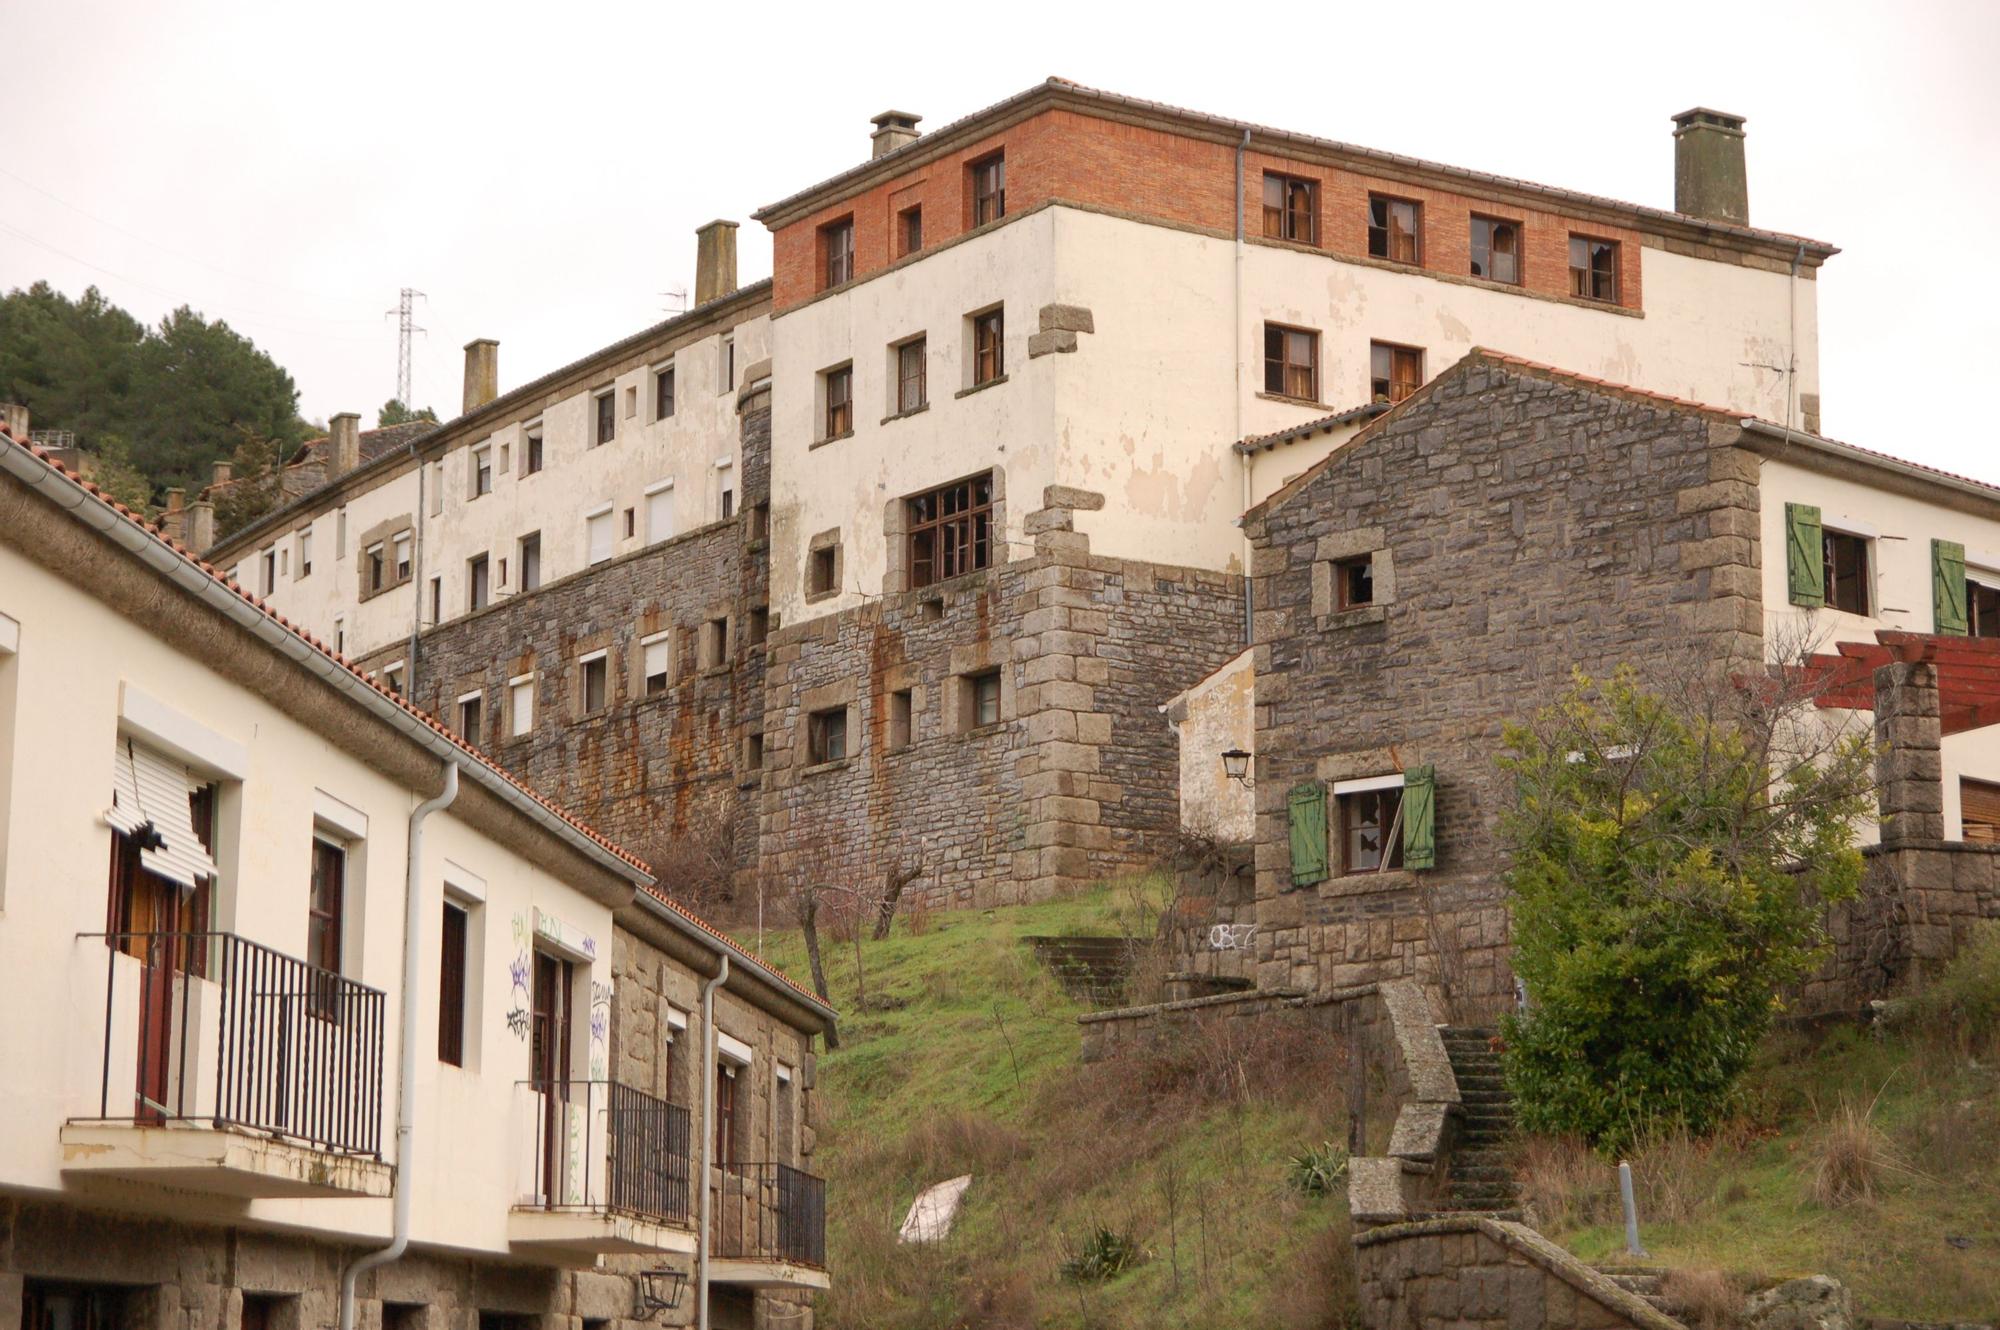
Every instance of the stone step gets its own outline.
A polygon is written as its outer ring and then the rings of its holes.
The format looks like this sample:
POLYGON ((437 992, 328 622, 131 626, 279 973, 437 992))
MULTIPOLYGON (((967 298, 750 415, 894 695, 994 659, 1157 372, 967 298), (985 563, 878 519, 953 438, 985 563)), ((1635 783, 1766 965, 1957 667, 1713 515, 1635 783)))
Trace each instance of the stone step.
POLYGON ((1512 1170, 1500 1165, 1468 1164, 1454 1154, 1450 1167, 1450 1175, 1454 1182, 1477 1183, 1512 1184, 1514 1180, 1512 1170))
POLYGON ((1661 1293, 1663 1271, 1649 1268, 1636 1268, 1598 1265, 1597 1269, 1626 1291, 1638 1296, 1663 1313, 1671 1314, 1661 1293))
POLYGON ((1461 1137, 1461 1144, 1451 1152, 1451 1159, 1454 1167, 1507 1167, 1507 1151, 1491 1146, 1465 1146, 1461 1137))
POLYGON ((1511 1185, 1495 1184, 1477 1184, 1451 1188, 1447 1194, 1454 1204, 1465 1206, 1511 1206, 1519 1201, 1519 1189, 1511 1185))

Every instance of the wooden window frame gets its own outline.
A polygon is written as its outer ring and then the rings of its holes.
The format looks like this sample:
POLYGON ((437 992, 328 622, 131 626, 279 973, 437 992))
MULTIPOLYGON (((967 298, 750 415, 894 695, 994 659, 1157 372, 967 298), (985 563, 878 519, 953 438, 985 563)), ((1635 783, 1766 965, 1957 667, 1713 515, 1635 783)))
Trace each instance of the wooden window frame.
POLYGON ((1968 614, 1967 635, 1973 637, 2000 638, 2000 588, 1979 579, 1968 577, 1966 601, 1968 614))
POLYGON ((1335 608, 1342 611, 1368 607, 1375 604, 1373 589, 1373 554, 1367 553, 1333 561, 1332 567, 1335 595, 1335 608))
POLYGON ((972 386, 977 387, 996 382, 1004 378, 1006 374, 1004 347, 1005 337, 1004 305, 972 316, 973 369, 972 386))
POLYGON ((1272 395, 1316 403, 1320 402, 1320 333, 1316 330, 1266 321, 1264 325, 1265 392, 1272 395), (1305 338, 1306 359, 1302 365, 1292 359, 1296 338, 1305 338), (1306 377, 1306 393, 1291 391, 1295 386, 1294 373, 1302 369, 1306 377))
POLYGON ((463 1068, 464 1060, 467 986, 467 958, 470 917, 467 907, 448 898, 443 902, 441 919, 438 1047, 437 1054, 439 1062, 463 1068))
POLYGON ((898 211, 896 223, 899 249, 898 257, 902 258, 918 252, 923 248, 923 210, 919 203, 898 211))
POLYGON ((817 766, 846 760, 849 756, 847 707, 843 705, 811 712, 807 719, 807 749, 808 765, 817 766))
POLYGON ((894 414, 906 414, 928 406, 927 385, 927 337, 920 336, 906 340, 896 346, 896 375, 897 391, 894 414))
POLYGON ((968 164, 969 227, 975 228, 1006 217, 1006 165, 1004 149, 987 154, 968 164))
POLYGON ((1524 227, 1519 221, 1487 214, 1472 213, 1468 223, 1468 275, 1514 287, 1522 285, 1524 273, 1524 227), (1496 227, 1511 227, 1513 234, 1512 252, 1499 251, 1493 242, 1496 227), (1512 261, 1514 274, 1510 277, 1497 276, 1494 272, 1496 254, 1503 254, 1512 261), (1487 272, 1478 272, 1476 266, 1484 253, 1487 272), (1480 233, 1482 227, 1487 228, 1483 241, 1480 233))
POLYGON ((1000 724, 1003 718, 1003 683, 1000 668, 993 667, 964 676, 960 683, 964 700, 964 729, 970 731, 1000 724))
POLYGON ((1370 256, 1412 266, 1422 266, 1424 245, 1422 239, 1423 204, 1419 201, 1386 194, 1371 193, 1368 197, 1367 232, 1367 251, 1370 256), (1395 225, 1399 209, 1408 209, 1408 258, 1396 253, 1397 240, 1405 238, 1395 225), (1381 222, 1377 220, 1377 208, 1381 209, 1381 222))
POLYGON ((1372 401, 1394 404, 1404 400, 1420 388, 1424 380, 1424 348, 1380 341, 1370 341, 1370 395, 1372 401), (1385 355, 1387 360, 1385 375, 1382 359, 1385 355))
MULTIPOLYGON (((317 834, 313 839, 309 881, 306 956, 307 963, 331 975, 342 974, 345 892, 349 853, 347 846, 317 834)), ((322 981, 308 984, 307 1013, 320 1019, 338 1020, 335 987, 322 981)))
POLYGON ((1390 839, 1390 830, 1398 825, 1395 815, 1405 793, 1400 785, 1385 788, 1357 791, 1335 796, 1338 807, 1340 835, 1340 867, 1343 875, 1381 871, 1385 856, 1388 861, 1386 871, 1396 871, 1401 867, 1402 851, 1400 836, 1390 839), (1385 842, 1371 859, 1356 852, 1356 839, 1372 828, 1385 842), (1372 811, 1375 820, 1363 821, 1363 811, 1372 811))
POLYGON ((401 585, 409 580, 412 574, 413 544, 412 532, 404 531, 391 538, 390 545, 396 585, 401 585))
POLYGON ((994 505, 993 472, 986 471, 904 499, 910 589, 917 589, 992 567, 994 541, 992 512, 994 505))
POLYGON ((1572 297, 1607 304, 1620 303, 1622 284, 1621 280, 1622 246, 1620 241, 1579 233, 1569 235, 1569 264, 1572 297), (1600 270, 1595 263, 1595 247, 1603 247, 1609 257, 1609 267, 1600 270), (1579 244, 1582 248, 1583 265, 1578 264, 1579 244), (1599 291, 1601 277, 1609 290, 1599 291))
POLYGON ((611 702, 610 672, 608 652, 599 652, 579 661, 578 692, 578 703, 581 714, 585 716, 601 715, 609 711, 611 702), (592 705, 592 679, 597 681, 597 703, 592 705))
POLYGON ((615 391, 607 389, 593 395, 594 426, 593 431, 594 446, 603 446, 615 441, 617 417, 615 391))
POLYGON ((843 218, 823 225, 819 230, 820 243, 822 290, 832 289, 853 280, 855 249, 854 218, 851 214, 843 218))
POLYGON ((1263 176, 1262 199, 1262 232, 1264 237, 1318 247, 1319 180, 1267 170, 1263 176))
POLYGON ((671 629, 642 638, 639 644, 639 657, 642 695, 649 698, 663 696, 669 691, 672 679, 672 662, 671 629), (659 648, 664 658, 661 669, 656 672, 647 669, 647 660, 655 647, 659 648))
POLYGON ((472 450, 472 497, 476 499, 492 493, 494 472, 494 455, 490 445, 483 445, 472 450))
POLYGON ((825 371, 822 376, 824 403, 823 428, 823 441, 844 437, 853 433, 854 423, 853 366, 849 364, 825 371))
POLYGON ((1824 573, 1824 608, 1870 618, 1873 612, 1873 551, 1868 537, 1823 525, 1821 536, 1824 573), (1843 571, 1843 553, 1853 556, 1850 565, 1843 571))

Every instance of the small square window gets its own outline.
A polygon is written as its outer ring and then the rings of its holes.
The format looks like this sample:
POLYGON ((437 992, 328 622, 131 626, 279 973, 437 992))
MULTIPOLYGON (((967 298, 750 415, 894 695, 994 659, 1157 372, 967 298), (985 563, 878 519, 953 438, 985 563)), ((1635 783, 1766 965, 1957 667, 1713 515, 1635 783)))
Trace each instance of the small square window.
POLYGON ((1370 194, 1368 221, 1368 249, 1371 256, 1414 265, 1421 261, 1421 242, 1420 237, 1421 205, 1415 202, 1370 194))
POLYGON ((1266 323, 1265 328, 1265 392, 1310 401, 1317 401, 1320 395, 1317 377, 1319 336, 1316 331, 1292 328, 1266 323))
POLYGON ((888 699, 888 721, 886 739, 888 751, 898 751, 909 746, 913 738, 913 689, 903 689, 892 692, 888 699))
POLYGON ((1333 568, 1335 585, 1336 608, 1342 610, 1364 607, 1374 604, 1373 571, 1372 555, 1362 555, 1336 561, 1333 568))
POLYGON ((1573 296, 1615 304, 1619 298, 1618 270, 1619 246, 1617 242, 1572 235, 1569 242, 1569 261, 1573 296))
POLYGON ((900 211, 897 220, 897 232, 899 247, 898 257, 904 257, 917 252, 923 247, 923 216, 921 206, 913 206, 900 211))
POLYGON ((1004 347, 1004 309, 995 309, 973 317, 973 387, 999 380, 1005 374, 1004 347))
POLYGON ((1402 401, 1416 391, 1423 381, 1423 353, 1421 349, 1376 342, 1371 344, 1371 400, 1378 403, 1394 403, 1402 401))
POLYGON ((812 765, 844 760, 847 755, 847 712, 844 706, 811 713, 808 719, 808 762, 812 765))
POLYGON ((832 594, 836 588, 837 547, 829 545, 812 551, 809 556, 808 575, 808 593, 814 595, 832 594))
POLYGON ((1390 835, 1397 827, 1396 816, 1403 792, 1400 787, 1361 791, 1338 796, 1341 829, 1342 869, 1347 873, 1374 871, 1383 867, 1385 848, 1388 857, 1387 868, 1401 867, 1401 835, 1390 835))
POLYGON ((602 712, 608 704, 608 656, 602 652, 581 662, 581 700, 584 714, 590 715, 602 712))
POLYGON ((1273 173, 1266 173, 1263 185, 1263 235, 1268 238, 1281 239, 1310 245, 1318 243, 1317 222, 1317 181, 1273 173))

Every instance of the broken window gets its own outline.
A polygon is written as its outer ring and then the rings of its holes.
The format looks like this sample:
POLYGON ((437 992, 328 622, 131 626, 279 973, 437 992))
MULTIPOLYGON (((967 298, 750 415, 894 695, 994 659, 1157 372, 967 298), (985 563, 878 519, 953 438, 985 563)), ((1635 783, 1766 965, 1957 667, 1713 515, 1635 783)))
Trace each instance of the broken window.
POLYGON ((992 559, 991 513, 992 507, 992 476, 989 472, 907 500, 910 586, 916 588, 990 566, 992 559))

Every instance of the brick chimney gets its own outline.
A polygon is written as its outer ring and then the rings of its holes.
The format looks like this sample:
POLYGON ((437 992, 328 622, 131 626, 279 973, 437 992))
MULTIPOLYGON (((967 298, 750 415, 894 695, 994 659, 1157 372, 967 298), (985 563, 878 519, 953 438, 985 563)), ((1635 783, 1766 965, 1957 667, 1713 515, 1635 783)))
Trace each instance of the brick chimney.
POLYGON ((919 135, 916 127, 922 116, 890 109, 874 117, 871 122, 876 127, 871 136, 872 150, 871 159, 879 158, 915 140, 919 135))
POLYGON ((698 249, 694 305, 699 306, 737 291, 737 258, 736 235, 739 223, 718 218, 697 229, 698 249))
POLYGON ((1741 225, 1749 223, 1743 117, 1698 106, 1675 115, 1675 212, 1710 220, 1741 225))
POLYGON ((29 433, 30 423, 29 409, 24 405, 13 403, 0 403, 0 423, 18 439, 26 441, 29 433))
POLYGON ((497 341, 492 339, 477 339, 465 345, 465 352, 462 412, 467 415, 497 398, 497 341))
POLYGON ((359 464, 359 413, 345 412, 332 416, 329 437, 329 456, 327 480, 353 471, 359 464))
POLYGON ((1881 843, 1886 847, 1944 838, 1939 681, 1935 664, 1921 662, 1891 662, 1874 670, 1874 727, 1881 843))

